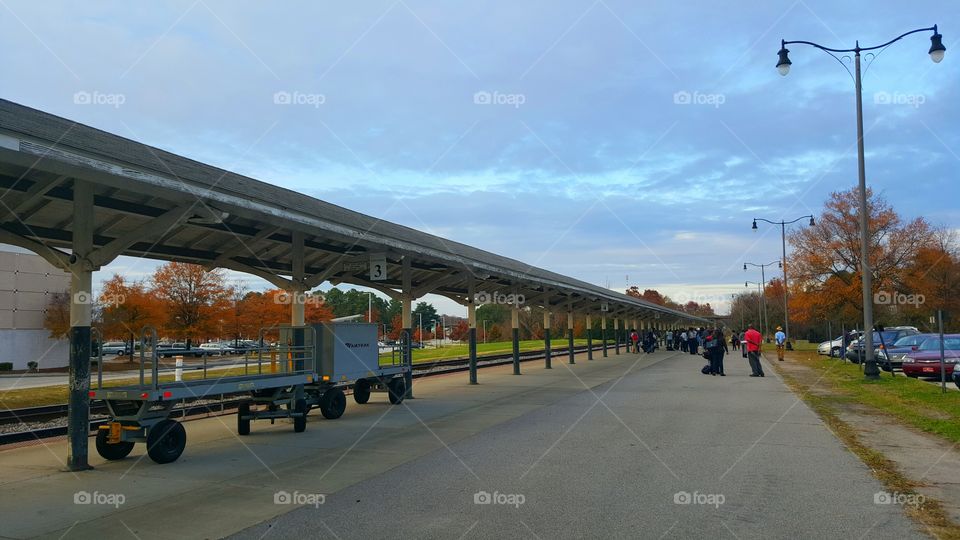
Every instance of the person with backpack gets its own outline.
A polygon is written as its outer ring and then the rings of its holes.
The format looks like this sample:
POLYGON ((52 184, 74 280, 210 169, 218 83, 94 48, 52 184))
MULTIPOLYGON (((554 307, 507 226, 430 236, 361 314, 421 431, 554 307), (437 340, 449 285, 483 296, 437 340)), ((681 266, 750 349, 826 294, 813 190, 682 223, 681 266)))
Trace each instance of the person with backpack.
POLYGON ((743 336, 747 352, 749 364, 752 371, 749 377, 763 377, 765 376, 761 366, 760 359, 762 344, 762 336, 751 323, 743 336))

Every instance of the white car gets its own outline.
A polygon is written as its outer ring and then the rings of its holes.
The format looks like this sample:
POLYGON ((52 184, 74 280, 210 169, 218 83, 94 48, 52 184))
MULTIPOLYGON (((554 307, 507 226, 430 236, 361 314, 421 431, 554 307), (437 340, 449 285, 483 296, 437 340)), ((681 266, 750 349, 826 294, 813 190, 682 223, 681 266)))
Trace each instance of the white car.
MULTIPOLYGON (((818 354, 833 357, 838 357, 842 356, 841 351, 843 344, 843 336, 840 336, 830 341, 822 342, 818 347, 818 354)), ((857 338, 862 337, 862 332, 857 331, 857 338)), ((847 344, 849 344, 856 340, 848 338, 847 344)))

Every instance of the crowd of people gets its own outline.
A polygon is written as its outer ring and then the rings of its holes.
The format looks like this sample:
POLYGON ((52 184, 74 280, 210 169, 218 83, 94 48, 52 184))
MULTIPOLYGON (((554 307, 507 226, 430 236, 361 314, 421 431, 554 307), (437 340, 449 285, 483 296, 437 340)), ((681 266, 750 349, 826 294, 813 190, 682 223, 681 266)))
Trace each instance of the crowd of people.
MULTIPOLYGON (((746 331, 733 331, 728 340, 721 327, 707 328, 690 328, 666 331, 663 335, 654 330, 647 330, 646 333, 630 330, 628 347, 635 353, 654 353, 662 342, 668 351, 674 350, 695 355, 702 354, 709 362, 703 369, 703 373, 715 376, 725 376, 724 367, 724 356, 730 353, 731 348, 736 351, 743 351, 751 369, 750 377, 765 377, 760 360, 763 338, 751 323, 746 331)), ((783 361, 784 348, 786 337, 780 326, 775 335, 778 360, 783 361)))

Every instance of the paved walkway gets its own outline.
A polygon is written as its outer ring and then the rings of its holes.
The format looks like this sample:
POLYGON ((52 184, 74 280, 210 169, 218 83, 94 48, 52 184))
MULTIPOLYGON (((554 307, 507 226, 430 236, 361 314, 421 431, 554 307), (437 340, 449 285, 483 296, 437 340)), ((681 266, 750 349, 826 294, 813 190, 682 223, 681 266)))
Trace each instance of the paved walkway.
POLYGON ((379 394, 366 407, 350 403, 343 419, 327 422, 314 412, 305 434, 294 434, 289 423, 254 423, 251 437, 236 438, 234 417, 187 422, 188 448, 180 461, 163 467, 142 459, 142 447, 123 462, 107 463, 92 457, 96 470, 77 474, 56 471, 65 453, 64 443, 0 452, 0 507, 5 509, 0 535, 64 537, 215 538, 237 533, 240 538, 461 538, 687 538, 691 537, 782 538, 921 538, 899 506, 874 503, 881 484, 769 370, 766 379, 748 378, 744 360, 731 358, 725 378, 700 375, 701 359, 684 354, 662 352, 649 356, 611 354, 609 358, 567 366, 561 356, 547 372, 540 362, 524 363, 524 376, 512 376, 508 366, 480 370, 480 385, 469 386, 464 373, 416 380, 417 399, 391 408, 379 394), (107 504, 73 504, 76 492, 105 503, 124 501, 117 509, 107 504))

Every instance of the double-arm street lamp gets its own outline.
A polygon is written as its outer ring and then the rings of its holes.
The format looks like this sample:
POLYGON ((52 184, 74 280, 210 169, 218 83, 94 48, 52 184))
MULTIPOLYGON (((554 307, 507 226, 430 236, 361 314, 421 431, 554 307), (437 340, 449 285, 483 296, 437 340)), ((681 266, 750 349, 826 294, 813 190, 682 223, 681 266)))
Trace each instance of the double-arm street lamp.
MULTIPOLYGON (((757 267, 761 269, 761 279, 762 287, 760 292, 764 315, 766 329, 769 330, 769 321, 766 315, 767 311, 766 307, 765 294, 766 281, 765 276, 765 269, 767 266, 771 266, 775 264, 780 264, 780 261, 774 261, 764 264, 744 263, 743 268, 745 272, 748 266, 757 267)), ((764 330, 760 332, 766 336, 764 330)))
POLYGON ((861 52, 883 49, 909 35, 922 32, 932 32, 930 48, 928 52, 932 61, 937 64, 942 61, 946 49, 942 42, 942 36, 936 26, 909 31, 883 44, 870 47, 860 47, 857 40, 853 49, 837 49, 825 47, 809 41, 782 41, 777 68, 780 74, 784 76, 788 74, 792 63, 788 56, 789 51, 785 45, 802 44, 812 46, 825 52, 842 64, 849 74, 849 68, 833 53, 854 53, 855 73, 850 75, 854 78, 856 98, 857 141, 858 150, 859 205, 862 293, 863 298, 864 344, 865 361, 864 372, 867 379, 879 379, 880 372, 874 356, 872 333, 873 326, 872 277, 869 261, 869 221, 866 190, 863 132, 863 120, 861 66, 861 52))
POLYGON ((790 338, 789 315, 789 303, 787 268, 785 241, 785 229, 786 225, 792 224, 804 219, 809 218, 809 226, 815 226, 815 221, 813 215, 805 215, 791 221, 773 221, 762 218, 753 218, 752 227, 754 231, 758 230, 757 221, 765 222, 774 225, 781 225, 782 254, 781 265, 783 274, 784 288, 784 323, 787 340, 790 338))

